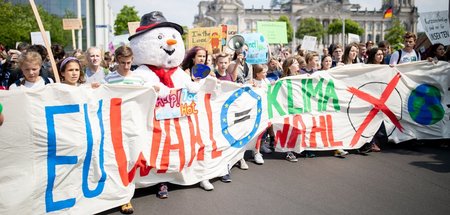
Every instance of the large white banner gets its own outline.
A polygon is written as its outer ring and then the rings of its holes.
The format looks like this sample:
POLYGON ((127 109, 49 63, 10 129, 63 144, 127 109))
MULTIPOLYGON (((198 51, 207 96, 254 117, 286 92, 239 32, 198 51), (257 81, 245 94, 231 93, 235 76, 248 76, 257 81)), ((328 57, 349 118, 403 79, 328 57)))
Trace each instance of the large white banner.
POLYGON ((0 214, 14 213, 19 214, 93 214, 126 203, 133 197, 135 187, 145 187, 161 182, 189 185, 226 174, 229 167, 238 161, 246 150, 255 150, 257 141, 268 126, 273 125, 276 135, 276 151, 330 150, 338 148, 351 149, 358 148, 371 139, 384 120, 391 140, 400 141, 416 138, 425 139, 450 138, 449 121, 450 112, 443 101, 448 94, 449 63, 418 62, 394 67, 361 64, 341 67, 326 71, 282 79, 266 89, 225 82, 217 83, 215 79, 208 78, 199 93, 190 98, 190 104, 174 94, 160 100, 152 88, 125 86, 105 86, 95 89, 54 84, 35 90, 0 91, 0 101, 3 105, 4 122, 0 129, 0 214), (191 115, 175 119, 154 120, 155 105, 160 107, 166 105, 191 115))

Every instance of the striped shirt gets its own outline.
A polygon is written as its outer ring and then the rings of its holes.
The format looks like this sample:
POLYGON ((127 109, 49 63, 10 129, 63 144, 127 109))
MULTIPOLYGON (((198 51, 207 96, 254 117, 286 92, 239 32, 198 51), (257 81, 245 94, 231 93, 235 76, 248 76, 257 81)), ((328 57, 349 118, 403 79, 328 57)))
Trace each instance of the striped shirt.
POLYGON ((124 76, 120 75, 117 71, 115 71, 110 73, 105 77, 104 82, 104 83, 111 84, 115 84, 132 85, 136 85, 143 86, 145 82, 144 81, 141 77, 134 75, 133 71, 130 71, 130 73, 128 76, 124 76))

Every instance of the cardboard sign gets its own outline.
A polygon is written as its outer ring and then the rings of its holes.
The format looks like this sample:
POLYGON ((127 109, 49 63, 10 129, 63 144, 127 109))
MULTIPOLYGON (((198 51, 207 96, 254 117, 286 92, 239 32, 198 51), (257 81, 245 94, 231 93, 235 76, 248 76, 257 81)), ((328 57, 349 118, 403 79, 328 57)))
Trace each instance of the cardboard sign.
POLYGON ((136 29, 140 26, 140 22, 128 22, 128 28, 129 34, 130 36, 135 34, 136 33, 136 29))
POLYGON ((205 27, 203 28, 195 28, 189 29, 188 34, 187 40, 188 49, 190 49, 195 46, 200 46, 205 48, 208 52, 208 53, 212 53, 212 49, 213 50, 217 48, 221 50, 222 50, 222 27, 205 27))
POLYGON ((76 30, 83 29, 82 23, 81 19, 63 19, 63 29, 66 30, 76 30))

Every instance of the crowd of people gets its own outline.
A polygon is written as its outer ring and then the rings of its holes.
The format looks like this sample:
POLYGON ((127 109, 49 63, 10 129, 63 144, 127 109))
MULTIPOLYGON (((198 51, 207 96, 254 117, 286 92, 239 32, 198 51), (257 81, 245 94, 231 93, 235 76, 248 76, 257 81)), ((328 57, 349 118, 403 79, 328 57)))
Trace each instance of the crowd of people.
MULTIPOLYGON (((375 44, 371 41, 364 43, 351 43, 344 47, 338 44, 333 44, 323 49, 321 53, 310 51, 306 51, 298 47, 294 55, 289 48, 282 48, 269 53, 267 64, 248 64, 245 59, 249 49, 246 45, 230 54, 217 50, 209 54, 206 48, 197 46, 188 50, 180 67, 191 76, 193 82, 198 81, 193 72, 195 65, 204 64, 210 68, 210 76, 216 77, 218 81, 226 81, 266 88, 280 78, 305 74, 311 74, 320 70, 329 70, 334 67, 338 67, 356 63, 373 64, 388 64, 392 66, 399 64, 427 59, 431 61, 450 61, 450 48, 438 43, 430 46, 427 53, 423 56, 415 50, 416 36, 408 31, 404 36, 404 48, 393 53, 390 44, 386 41, 381 41, 375 44)), ((66 53, 61 45, 52 45, 52 50, 57 66, 60 83, 74 86, 89 85, 95 88, 103 84, 126 84, 143 86, 148 84, 145 79, 133 74, 133 52, 129 46, 122 46, 116 49, 114 53, 104 52, 96 47, 90 47, 86 51, 76 50, 71 53, 66 53)), ((35 88, 56 82, 47 51, 44 46, 22 43, 15 49, 6 50, 2 45, 0 49, 0 89, 7 90, 15 90, 21 87, 35 88)), ((264 164, 262 153, 273 153, 275 136, 273 129, 269 126, 253 153, 255 163, 264 164)), ((379 144, 387 139, 383 124, 373 140, 358 150, 362 153, 375 152, 381 151, 379 144)), ((161 183, 157 194, 159 198, 168 198, 167 184, 161 183)), ((200 181, 200 187, 206 190, 213 190, 214 186, 208 180, 200 181)), ((298 162, 297 155, 290 150, 285 157, 288 162, 298 162)), ((132 204, 128 203, 121 207, 121 213, 133 213, 132 204)), ((336 157, 343 158, 349 153, 343 149, 338 149, 333 152, 336 157)), ((244 157, 238 163, 238 167, 242 169, 249 169, 244 157)), ((224 182, 231 182, 231 175, 227 174, 220 178, 224 182)), ((310 151, 305 151, 303 156, 314 157, 314 153, 310 151)), ((0 126, 3 120, 1 114, 1 104, 0 107, 0 126)), ((157 87, 152 85, 157 92, 157 87)))

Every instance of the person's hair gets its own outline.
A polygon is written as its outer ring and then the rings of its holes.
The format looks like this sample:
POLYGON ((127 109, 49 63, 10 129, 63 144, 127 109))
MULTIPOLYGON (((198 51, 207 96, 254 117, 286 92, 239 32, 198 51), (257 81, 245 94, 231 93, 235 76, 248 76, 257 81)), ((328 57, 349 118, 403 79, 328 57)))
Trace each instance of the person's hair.
MULTIPOLYGON (((368 57, 367 64, 375 64, 375 58, 378 51, 382 51, 381 48, 377 47, 379 48, 374 48, 370 49, 368 53, 368 57)), ((384 55, 382 60, 381 60, 380 64, 383 64, 384 63, 383 59, 384 59, 384 55)))
POLYGON ((416 41, 416 39, 417 39, 415 34, 411 32, 406 32, 404 36, 403 37, 405 40, 411 38, 415 39, 413 40, 416 41))
POLYGON ((35 44, 37 45, 32 45, 28 47, 27 51, 32 51, 36 52, 40 54, 43 61, 47 58, 48 54, 47 50, 46 49, 43 45, 41 45, 35 44))
POLYGON ((387 40, 383 40, 383 41, 378 42, 377 46, 379 47, 377 48, 387 48, 391 45, 390 44, 387 40))
POLYGON ((283 63, 282 66, 283 70, 281 78, 282 77, 286 77, 291 75, 291 73, 289 67, 293 64, 294 60, 295 60, 297 59, 293 56, 289 56, 291 57, 286 58, 283 63))
POLYGON ((27 49, 29 49, 27 48, 31 45, 25 42, 22 42, 17 45, 17 50, 19 51, 23 51, 27 49))
POLYGON ((437 44, 433 44, 432 47, 431 45, 427 53, 427 57, 432 57, 430 58, 436 57, 436 52, 435 54, 436 50, 440 47, 438 46, 443 46, 445 49, 445 46, 441 43, 435 43, 437 44))
POLYGON ((252 64, 253 72, 253 76, 254 80, 256 78, 258 73, 260 73, 264 71, 264 69, 268 70, 267 69, 267 68, 268 67, 264 68, 264 66, 260 64, 254 64, 253 66, 252 64))
POLYGON ((359 42, 358 47, 367 47, 365 43, 360 43, 359 42))
POLYGON ((189 50, 186 54, 184 58, 182 64, 181 62, 181 67, 183 70, 190 69, 194 66, 194 62, 193 60, 195 57, 198 51, 202 50, 205 51, 206 57, 205 62, 206 62, 208 55, 208 53, 206 49, 200 46, 195 46, 189 50))
POLYGON ((79 53, 79 54, 83 55, 84 54, 82 50, 81 49, 78 49, 74 50, 71 54, 72 57, 76 57, 74 56, 79 53))
POLYGON ((215 64, 217 64, 218 60, 221 58, 228 58, 230 61, 229 56, 229 55, 225 53, 221 52, 222 53, 217 53, 215 59, 215 64))
POLYGON ((39 64, 41 67, 42 63, 42 58, 40 54, 36 52, 32 51, 28 51, 25 53, 20 55, 18 59, 19 67, 19 68, 22 67, 25 62, 30 62, 39 64))
MULTIPOLYGON (((320 63, 321 61, 321 66, 320 64, 321 68, 323 68, 323 64, 324 60, 328 57, 330 57, 332 61, 332 56, 328 54, 329 55, 326 55, 322 56, 320 63)), ((331 65, 330 66, 331 68, 331 65)))
POLYGON ((342 62, 345 64, 349 64, 356 60, 356 58, 352 60, 349 59, 349 54, 352 47, 356 47, 354 48, 358 49, 358 44, 354 43, 352 43, 348 45, 345 48, 344 53, 342 58, 342 62))
POLYGON ((129 46, 125 45, 121 46, 115 50, 114 55, 115 61, 118 61, 119 59, 119 57, 131 57, 133 56, 133 52, 131 48, 129 46))
POLYGON ((55 61, 57 61, 57 62, 65 58, 65 52, 63 46, 62 46, 58 44, 55 44, 51 46, 51 50, 52 50, 55 61))
POLYGON ((58 63, 57 65, 59 77, 60 77, 60 81, 63 82, 64 80, 64 76, 61 74, 64 73, 66 68, 69 63, 73 62, 77 63, 80 69, 80 76, 77 82, 81 84, 84 83, 85 83, 85 77, 84 72, 81 65, 79 60, 77 58, 73 57, 68 57, 58 63))
POLYGON ((370 40, 368 41, 367 41, 365 45, 367 46, 365 47, 369 47, 369 45, 374 45, 374 42, 370 40))
POLYGON ((333 46, 331 52, 330 51, 331 55, 332 55, 336 49, 340 48, 342 50, 343 49, 341 45, 339 44, 337 44, 333 46))
POLYGON ((314 52, 308 52, 305 57, 306 64, 308 64, 313 58, 317 56, 317 57, 319 56, 318 53, 313 51, 314 52))

